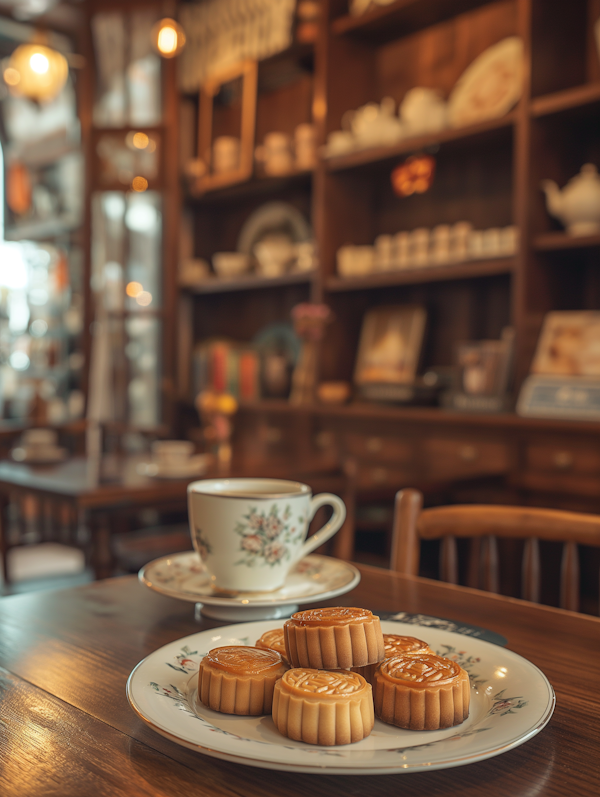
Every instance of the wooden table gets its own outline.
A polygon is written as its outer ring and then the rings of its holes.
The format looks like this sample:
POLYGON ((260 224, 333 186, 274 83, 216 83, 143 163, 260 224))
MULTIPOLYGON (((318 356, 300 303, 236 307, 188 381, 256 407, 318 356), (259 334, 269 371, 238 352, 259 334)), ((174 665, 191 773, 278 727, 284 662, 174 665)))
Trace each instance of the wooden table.
POLYGON ((529 659, 544 671, 556 690, 557 708, 547 728, 525 744, 498 757, 466 766, 433 772, 374 776, 341 776, 280 773, 221 761, 193 752, 153 732, 129 709, 124 690, 129 673, 140 660, 160 646, 197 631, 223 624, 215 621, 194 622, 193 605, 158 595, 144 588, 133 576, 102 581, 74 589, 0 598, 0 793, 5 797, 81 796, 91 794, 115 797, 205 795, 213 797, 242 797, 362 795, 385 797, 394 794, 475 797, 566 797, 598 794, 600 735, 600 619, 362 566, 362 581, 355 590, 334 602, 385 612, 405 610, 453 618, 492 629, 508 638, 508 647, 529 659))
POLYGON ((12 496, 31 495, 44 503, 68 505, 76 518, 82 516, 91 533, 90 563, 97 578, 106 578, 113 573, 113 558, 111 552, 111 536, 115 530, 114 516, 147 508, 162 510, 185 510, 187 506, 187 485, 196 479, 217 476, 271 476, 303 480, 319 492, 327 491, 343 493, 344 481, 333 468, 316 473, 303 471, 300 467, 277 468, 276 474, 268 464, 234 462, 227 472, 210 471, 201 477, 196 476, 180 479, 152 478, 138 473, 138 465, 148 460, 148 455, 125 456, 105 455, 101 457, 74 457, 60 464, 42 467, 4 461, 0 463, 0 573, 7 583, 6 558, 8 549, 6 508, 12 496))

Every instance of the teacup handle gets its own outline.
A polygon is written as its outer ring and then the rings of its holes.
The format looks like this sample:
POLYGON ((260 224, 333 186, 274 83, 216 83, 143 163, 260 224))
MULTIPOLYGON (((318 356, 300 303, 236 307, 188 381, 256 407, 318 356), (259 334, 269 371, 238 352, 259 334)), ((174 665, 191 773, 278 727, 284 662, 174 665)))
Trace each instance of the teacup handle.
POLYGON ((342 500, 336 495, 329 493, 322 493, 313 497, 310 504, 309 513, 307 524, 310 523, 318 509, 325 505, 331 505, 334 509, 332 516, 326 524, 309 538, 304 544, 300 550, 298 560, 306 556, 332 537, 341 528, 346 516, 346 507, 342 500))

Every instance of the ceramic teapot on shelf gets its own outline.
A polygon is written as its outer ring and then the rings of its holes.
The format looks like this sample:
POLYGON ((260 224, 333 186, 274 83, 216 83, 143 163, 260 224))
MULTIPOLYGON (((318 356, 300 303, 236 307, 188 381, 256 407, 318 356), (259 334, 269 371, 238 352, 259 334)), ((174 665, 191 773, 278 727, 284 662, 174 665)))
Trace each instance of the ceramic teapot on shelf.
POLYGON ((380 104, 374 102, 368 103, 354 111, 347 112, 342 119, 342 127, 351 130, 359 147, 387 146, 401 140, 403 133, 402 123, 395 115, 395 101, 389 97, 385 97, 380 104))
POLYGON ((570 235, 577 236, 593 235, 600 232, 600 179, 596 165, 587 163, 582 167, 580 173, 571 179, 561 191, 553 180, 545 180, 540 184, 546 195, 548 212, 560 220, 570 235))
POLYGON ((439 91, 423 87, 415 87, 407 92, 400 106, 400 117, 405 128, 407 135, 420 135, 439 132, 448 126, 448 120, 447 105, 439 91))

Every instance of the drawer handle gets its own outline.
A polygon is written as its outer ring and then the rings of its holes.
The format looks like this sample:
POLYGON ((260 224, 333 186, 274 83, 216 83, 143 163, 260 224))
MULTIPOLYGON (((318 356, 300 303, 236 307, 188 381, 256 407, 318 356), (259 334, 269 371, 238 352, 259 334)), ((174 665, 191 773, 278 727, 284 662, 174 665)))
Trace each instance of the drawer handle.
POLYGON ((378 437, 370 437, 366 443, 366 448, 369 453, 376 453, 382 450, 383 445, 383 441, 378 437))
POLYGON ((479 451, 475 446, 469 445, 463 445, 459 450, 459 458, 464 462, 472 462, 478 459, 479 455, 479 451))
POLYGON ((282 430, 276 427, 266 427, 264 432, 265 438, 267 442, 272 444, 279 443, 282 439, 282 430))
POLYGON ((568 470, 573 466, 574 462, 574 457, 572 453, 568 451, 559 451, 554 453, 553 458, 553 463, 556 469, 563 470, 568 470))
POLYGON ((315 438, 315 444, 317 448, 322 449, 328 449, 333 448, 335 443, 335 439, 333 433, 326 431, 316 433, 315 438))
POLYGON ((371 473, 373 483, 383 483, 388 481, 388 471, 384 468, 374 468, 371 473))

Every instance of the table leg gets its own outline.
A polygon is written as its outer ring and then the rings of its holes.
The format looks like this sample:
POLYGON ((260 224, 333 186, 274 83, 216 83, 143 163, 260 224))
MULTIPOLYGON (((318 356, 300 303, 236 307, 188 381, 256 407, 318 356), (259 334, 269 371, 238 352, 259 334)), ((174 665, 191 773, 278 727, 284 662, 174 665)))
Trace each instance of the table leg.
POLYGON ((95 579, 99 580, 109 578, 113 572, 113 559, 111 547, 111 532, 109 520, 107 516, 100 514, 101 515, 90 516, 89 522, 91 534, 91 565, 94 572, 95 579))
POLYGON ((8 507, 9 501, 7 495, 3 494, 0 497, 0 576, 2 577, 4 586, 8 586, 10 579, 8 569, 8 551, 9 547, 8 534, 8 507))

